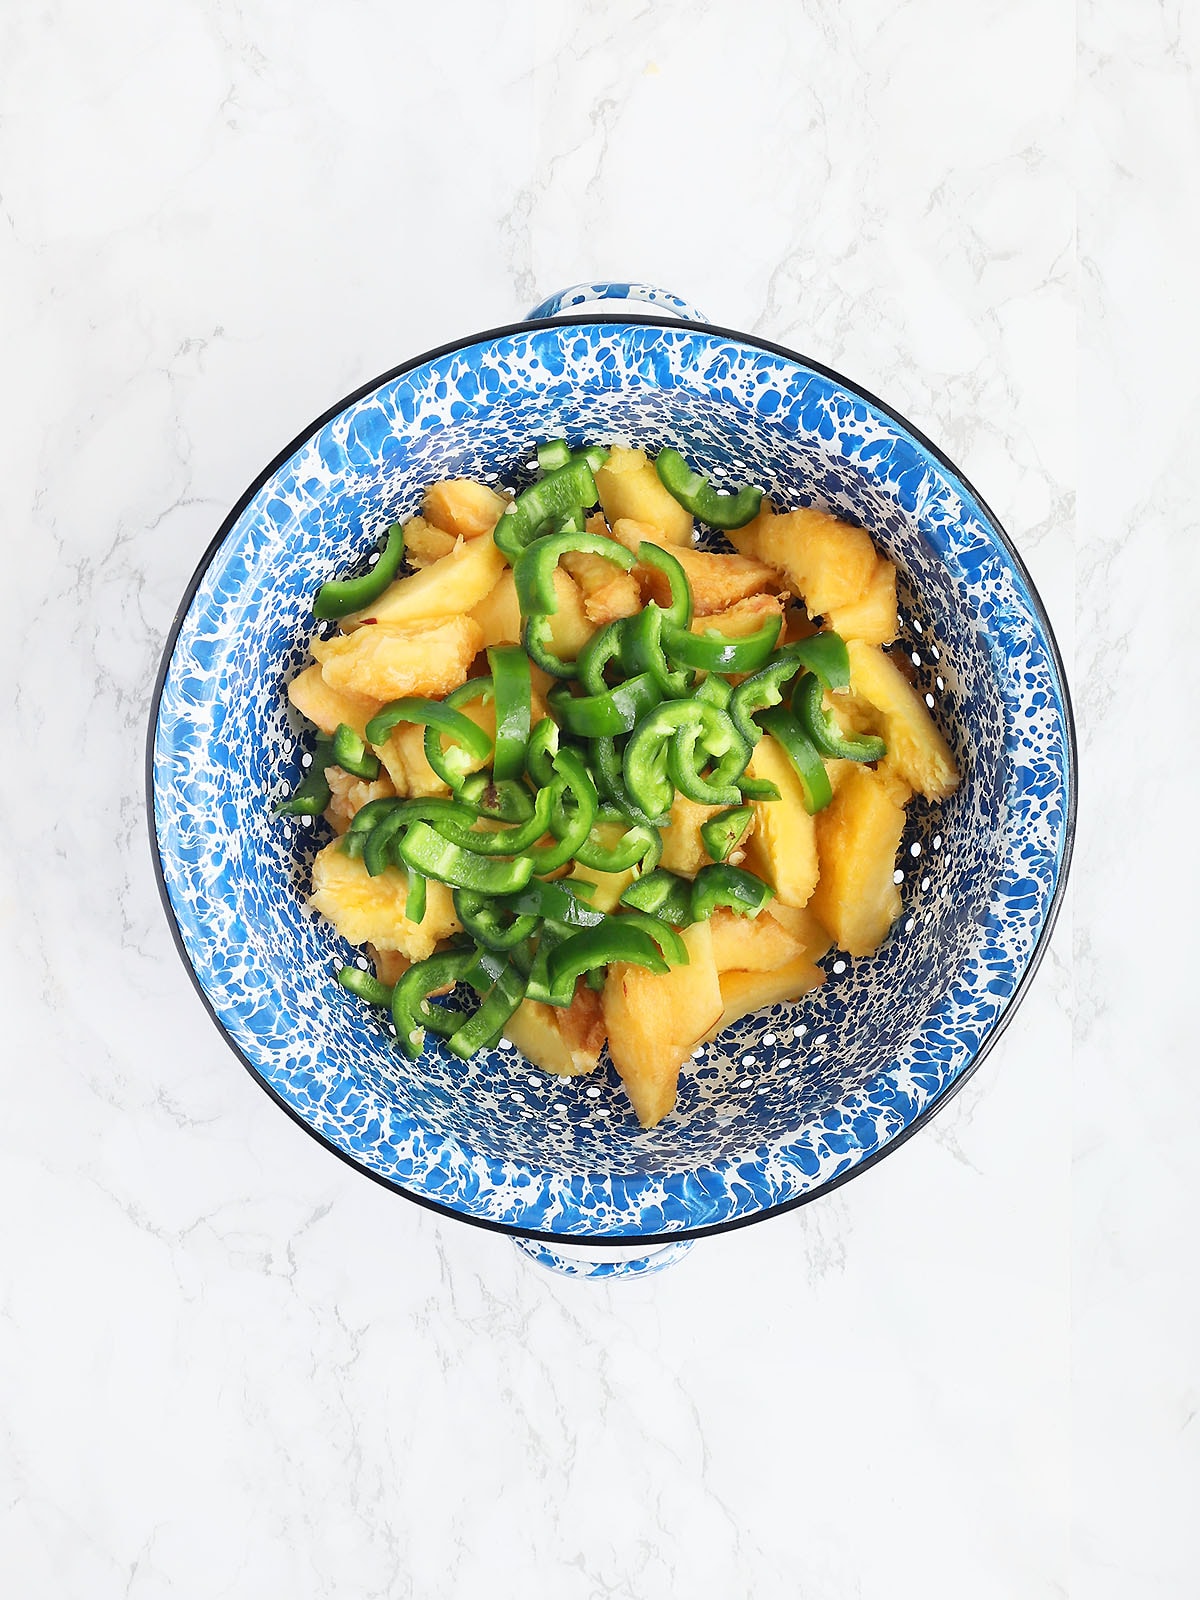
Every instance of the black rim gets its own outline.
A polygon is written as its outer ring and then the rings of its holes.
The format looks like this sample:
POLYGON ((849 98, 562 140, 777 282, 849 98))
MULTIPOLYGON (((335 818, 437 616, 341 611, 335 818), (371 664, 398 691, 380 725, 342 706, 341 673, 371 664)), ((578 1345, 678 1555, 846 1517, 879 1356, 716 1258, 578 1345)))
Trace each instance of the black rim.
POLYGON ((309 1136, 355 1171, 408 1200, 445 1217, 498 1233, 550 1243, 600 1249, 663 1244, 725 1233, 776 1218, 829 1193, 866 1172, 903 1145, 957 1094, 988 1056, 1018 1008, 1040 966, 1057 921, 1072 861, 1077 809, 1077 745, 1073 709, 1062 658, 1045 606, 1022 558, 991 508, 945 453, 895 409, 829 367, 778 344, 715 324, 691 324, 663 316, 594 313, 511 323, 436 347, 395 367, 351 392, 310 424, 268 464, 238 500, 203 553, 179 605, 167 637, 155 683, 148 720, 145 770, 147 821, 154 875, 175 946, 197 994, 227 1045, 260 1088, 309 1136), (574 324, 611 323, 678 329, 688 327, 780 356, 827 378, 871 404, 916 440, 974 499, 1020 575, 1045 636, 1061 694, 1067 749, 1066 773, 1067 807, 1059 872, 1043 926, 1014 992, 973 1058, 954 1081, 903 1130, 853 1168, 796 1197, 741 1218, 672 1232, 614 1237, 552 1233, 473 1216, 416 1193, 361 1164, 306 1121, 259 1073, 229 1034, 199 980, 185 946, 167 888, 155 822, 153 774, 155 744, 161 696, 180 628, 210 563, 253 497, 270 477, 325 424, 375 389, 433 360, 476 345, 533 330, 574 324))

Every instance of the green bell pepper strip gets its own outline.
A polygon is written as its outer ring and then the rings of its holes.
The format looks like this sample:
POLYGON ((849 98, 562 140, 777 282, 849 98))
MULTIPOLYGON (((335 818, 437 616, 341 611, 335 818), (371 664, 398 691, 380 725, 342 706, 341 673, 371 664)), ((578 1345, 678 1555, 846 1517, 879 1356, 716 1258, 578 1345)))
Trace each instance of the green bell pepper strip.
POLYGON ((554 781, 553 758, 559 747, 560 731, 556 722, 551 717, 545 717, 533 728, 525 753, 525 767, 528 774, 538 786, 546 786, 554 781))
POLYGON ((701 838, 707 852, 714 862, 724 862, 744 841, 754 820, 753 808, 746 805, 735 805, 707 819, 700 827, 701 838))
POLYGON ((602 992, 605 986, 607 968, 597 967, 589 970, 585 975, 585 982, 588 988, 594 992, 602 992))
POLYGON ((663 628, 663 647, 667 659, 677 667, 714 673, 755 673, 766 664, 774 648, 782 627, 782 616, 769 617, 754 633, 737 637, 725 636, 714 629, 700 635, 681 628, 663 628))
POLYGON ((518 915, 527 915, 573 928, 596 926, 604 920, 604 914, 588 906, 577 896, 584 885, 577 883, 570 888, 560 881, 543 881, 535 878, 519 893, 505 898, 500 904, 503 909, 518 915))
POLYGON ((757 743, 761 733, 753 719, 758 712, 766 708, 778 705, 783 701, 785 686, 801 668, 790 646, 780 651, 761 668, 734 689, 729 704, 729 715, 740 733, 752 747, 757 743))
POLYGON ((551 991, 548 974, 548 962, 551 951, 575 930, 547 920, 542 927, 527 978, 526 998, 554 1006, 565 1006, 571 1003, 573 993, 565 998, 556 998, 551 991))
POLYGON ((428 877, 455 887, 468 889, 487 895, 502 895, 516 892, 528 882, 534 871, 534 861, 528 853, 509 859, 498 859, 478 854, 445 838, 426 822, 420 821, 406 832, 397 852, 406 865, 428 877))
POLYGON ((800 779, 804 807, 809 814, 816 814, 831 803, 833 794, 830 778, 819 751, 795 718, 781 706, 760 713, 760 721, 764 730, 776 739, 800 779))
POLYGON ((666 448, 659 452, 655 463, 658 477, 673 498, 700 520, 712 527, 720 529, 737 529, 749 522, 758 514, 762 498, 762 490, 746 485, 733 496, 720 496, 705 476, 692 470, 683 456, 674 448, 666 448))
POLYGON ((538 665, 555 676, 570 678, 577 675, 577 662, 566 662, 553 651, 550 644, 551 618, 558 606, 553 575, 563 554, 571 552, 589 553, 604 556, 627 572, 634 564, 634 556, 617 542, 602 535, 570 532, 541 538, 520 553, 514 563, 513 572, 523 624, 522 641, 526 651, 538 665))
POLYGON ((728 806, 738 803, 742 795, 736 783, 745 770, 751 751, 727 715, 703 700, 691 702, 712 713, 707 726, 693 722, 681 726, 672 741, 668 757, 668 772, 677 789, 690 799, 701 804, 728 806), (703 776, 700 768, 708 758, 717 758, 710 777, 703 776))
POLYGON ((371 974, 356 966, 342 966, 337 973, 337 981, 342 987, 371 1005, 389 1009, 392 1003, 393 987, 384 984, 371 974))
POLYGON ((536 451, 537 464, 544 474, 567 465, 571 458, 571 451, 565 439, 555 439, 538 445, 536 451))
POLYGON ((743 774, 737 781, 737 786, 743 799, 750 802, 771 801, 781 801, 782 794, 778 786, 770 780, 759 779, 743 774))
POLYGON ((350 725, 340 723, 335 731, 332 747, 333 763, 352 775, 366 781, 374 781, 379 775, 380 761, 369 749, 366 743, 350 725))
POLYGON ((584 531, 585 525, 584 514, 580 509, 569 512, 563 513, 552 518, 546 531, 550 535, 557 535, 567 533, 580 533, 584 531))
POLYGON ((614 918, 609 919, 610 924, 615 920, 618 926, 627 926, 639 928, 657 944, 661 953, 671 966, 690 965, 690 957, 686 944, 677 930, 667 922, 651 914, 633 909, 625 909, 614 918))
POLYGON ((751 751, 728 715, 704 699, 667 701, 646 715, 630 736, 622 759, 625 787, 638 808, 656 822, 669 811, 675 786, 704 803, 728 805, 735 803, 739 797, 733 782, 743 771, 751 751), (698 750, 717 761, 711 779, 701 779, 696 771, 698 750))
POLYGON ((450 801, 430 797, 416 800, 391 800, 386 811, 376 812, 367 824, 360 821, 377 802, 370 802, 357 813, 344 839, 348 855, 361 855, 370 876, 377 876, 396 862, 395 849, 398 838, 418 821, 431 822, 447 818, 468 829, 474 819, 470 811, 450 801), (358 849, 353 848, 351 841, 361 841, 358 849))
POLYGON ((551 647, 551 617, 547 614, 540 613, 525 619, 522 625, 522 645, 531 660, 542 670, 552 676, 567 679, 576 676, 576 664, 558 655, 551 647))
POLYGON ((500 517, 493 532, 493 540, 516 569, 522 555, 532 542, 545 543, 536 537, 542 525, 555 516, 596 506, 598 496, 591 466, 584 456, 574 456, 563 466, 551 471, 521 493, 500 517))
POLYGON ((511 913, 507 922, 503 919, 509 908, 506 902, 485 897, 467 890, 458 889, 453 892, 455 911, 465 931, 481 945, 495 951, 508 951, 525 942, 537 931, 541 918, 534 914, 511 913))
POLYGON ((447 1046, 451 1053, 466 1061, 480 1051, 494 1047, 502 1035, 504 1026, 518 1007, 525 994, 526 980, 515 965, 510 963, 504 967, 480 1007, 448 1037, 447 1046))
POLYGON ((614 805, 624 810, 632 809, 624 784, 621 749, 613 737, 595 739, 590 744, 591 768, 599 791, 614 805))
POLYGON ((496 730, 494 744, 493 777, 499 781, 519 778, 524 771, 525 753, 531 726, 531 680, 529 659, 517 645, 490 647, 487 652, 492 678, 496 719, 496 730))
POLYGON ((534 799, 531 817, 524 822, 498 831, 478 831, 451 817, 431 818, 431 825, 441 837, 480 856, 495 857, 517 856, 528 850, 550 830, 552 813, 555 802, 555 789, 551 786, 539 790, 534 799))
POLYGON ((693 680, 690 671, 671 671, 663 647, 664 615, 656 603, 651 602, 639 613, 622 621, 621 646, 621 662, 628 674, 649 674, 663 698, 675 698, 688 694, 693 680))
POLYGON ((561 727, 571 734, 583 738, 613 737, 630 731, 645 713, 659 703, 661 695, 650 674, 643 672, 600 694, 574 697, 566 684, 557 685, 549 692, 548 703, 561 727))
POLYGON ((422 875, 411 868, 407 868, 406 898, 403 915, 411 922, 418 925, 423 922, 427 906, 427 879, 422 875))
POLYGON ((578 752, 568 747, 561 747, 553 759, 556 778, 549 788, 538 792, 550 796, 552 805, 549 824, 556 841, 554 845, 534 846, 523 859, 531 861, 535 875, 545 876, 573 859, 580 845, 588 838, 598 810, 599 798, 589 771, 578 752), (567 807, 568 795, 573 804, 567 807))
POLYGON ((580 653, 576 663, 577 677, 586 694, 595 695, 604 693, 609 687, 604 675, 606 667, 620 656, 622 644, 622 626, 624 619, 620 619, 603 626, 590 638, 580 653))
POLYGON ((714 864, 701 869, 691 886, 691 909, 693 921, 707 920, 716 909, 726 907, 743 916, 755 917, 775 895, 768 884, 753 874, 727 864, 714 864))
POLYGON ((850 670, 848 652, 844 639, 831 629, 785 647, 799 665, 815 673, 825 688, 831 691, 850 687, 850 670))
POLYGON ((373 568, 357 578, 327 581, 318 590, 313 603, 313 613, 320 620, 324 621, 342 618, 371 604, 381 596, 396 576, 403 559, 404 537, 402 526, 397 521, 388 528, 384 548, 373 568))
POLYGON ((717 673, 710 673, 700 682, 695 691, 696 697, 707 701, 722 710, 727 710, 730 702, 733 690, 728 681, 717 673))
POLYGON ((459 711, 460 706, 479 700, 486 702, 494 692, 490 674, 468 680, 450 693, 441 704, 483 735, 483 740, 465 738, 459 724, 453 732, 435 723, 427 723, 424 738, 424 752, 426 760, 434 771, 456 794, 466 777, 472 774, 473 767, 492 750, 492 741, 486 732, 459 711), (447 750, 442 744, 443 734, 453 740, 447 750), (476 755, 484 742, 487 748, 484 757, 476 755))
POLYGON ((328 736, 319 735, 314 743, 311 762, 300 783, 289 798, 276 804, 274 808, 275 815, 318 816, 329 806, 332 796, 331 789, 325 775, 326 766, 333 765, 333 741, 328 736))
POLYGON ((625 547, 607 536, 586 533, 568 534, 541 539, 522 553, 514 568, 514 579, 522 615, 554 614, 558 604, 554 584, 554 573, 562 556, 568 553, 589 553, 605 557, 627 572, 633 566, 635 558, 625 547))
POLYGON ((693 922, 691 882, 666 869, 658 868, 639 878, 620 895, 620 904, 635 910, 647 913, 676 926, 685 926, 693 922))
POLYGON ((639 546, 636 558, 640 564, 654 568, 666 577, 670 589, 671 599, 667 607, 661 607, 665 623, 686 630, 692 621, 693 611, 693 598, 689 580, 683 567, 678 558, 665 549, 644 540, 639 546))
POLYGON ((656 974, 665 974, 669 969, 656 944, 641 928, 621 925, 621 919, 612 916, 601 925, 575 933, 551 949, 547 963, 547 974, 550 993, 559 1005, 569 1004, 578 977, 592 969, 618 962, 640 966, 656 974))
MULTIPOLYGON (((430 738, 443 734, 462 748, 467 763, 484 759, 492 750, 492 740, 484 729, 456 709, 453 696, 461 695, 461 691, 482 684, 484 689, 475 688, 474 694, 465 698, 474 698, 491 686, 488 679, 470 680, 443 700, 421 697, 404 697, 388 703, 366 724, 367 742, 377 746, 384 743, 399 723, 425 725, 427 752, 430 738)), ((459 782, 465 772, 458 775, 459 782)))
POLYGON ((346 838, 366 835, 398 813, 405 825, 418 820, 430 821, 435 817, 447 816, 469 826, 474 816, 472 810, 454 801, 438 797, 403 799, 396 797, 387 797, 369 802, 358 810, 351 822, 346 838))
POLYGON ((391 1007, 399 1048, 414 1061, 420 1056, 423 1047, 425 1030, 430 1029, 444 1036, 452 1035, 460 1025, 460 1016, 429 1004, 429 996, 436 990, 463 980, 479 961, 479 952, 472 948, 438 953, 409 967, 394 986, 391 1007))
POLYGON ((856 736, 843 734, 829 711, 823 705, 823 686, 815 672, 805 672, 793 690, 792 707, 797 721, 821 755, 834 759, 844 759, 857 762, 875 762, 885 757, 887 748, 884 739, 869 735, 856 736))
POLYGON ((508 822, 524 822, 533 815, 533 800, 526 786, 519 780, 496 780, 487 771, 472 774, 462 782, 455 795, 456 802, 488 818, 508 822))
POLYGON ((642 862, 642 872, 653 870, 661 857, 663 846, 660 832, 654 827, 634 822, 630 818, 621 817, 626 829, 622 837, 614 846, 606 846, 590 836, 577 847, 575 859, 585 867, 604 872, 623 872, 642 862))

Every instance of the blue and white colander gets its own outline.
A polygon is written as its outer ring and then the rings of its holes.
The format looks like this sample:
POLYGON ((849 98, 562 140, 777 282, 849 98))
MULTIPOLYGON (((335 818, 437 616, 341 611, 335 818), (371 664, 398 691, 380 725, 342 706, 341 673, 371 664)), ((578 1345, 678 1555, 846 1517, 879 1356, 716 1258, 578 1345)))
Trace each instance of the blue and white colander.
POLYGON ((152 835, 165 905, 201 997, 229 1043, 270 1094, 326 1146, 378 1181, 447 1214, 516 1235, 538 1261, 590 1277, 645 1272, 676 1258, 688 1239, 760 1219, 809 1200, 878 1159, 943 1104, 985 1055, 1029 982, 1052 926, 1070 860, 1076 764, 1069 700, 1052 631, 1023 564, 988 508, 942 454, 891 410, 831 371, 757 338, 709 325, 676 297, 635 285, 597 283, 555 295, 522 324, 470 337, 406 363, 338 404, 264 470, 221 527, 188 589, 164 656, 151 718, 149 764, 152 835), (654 1131, 640 1131, 613 1069, 566 1081, 537 1072, 508 1044, 465 1064, 433 1042, 414 1066, 389 1044, 380 1019, 331 980, 352 950, 306 906, 308 870, 325 825, 275 820, 269 801, 297 777, 302 746, 284 686, 309 655, 312 592, 324 579, 355 567, 386 524, 416 512, 424 486, 447 475, 514 480, 540 439, 677 447, 721 481, 761 483, 778 505, 819 504, 862 524, 900 569, 902 640, 964 777, 946 804, 912 803, 901 852, 903 915, 876 956, 848 961, 831 953, 822 989, 739 1022, 684 1068, 676 1111, 654 1131), (630 299, 650 303, 656 314, 569 309, 630 299))

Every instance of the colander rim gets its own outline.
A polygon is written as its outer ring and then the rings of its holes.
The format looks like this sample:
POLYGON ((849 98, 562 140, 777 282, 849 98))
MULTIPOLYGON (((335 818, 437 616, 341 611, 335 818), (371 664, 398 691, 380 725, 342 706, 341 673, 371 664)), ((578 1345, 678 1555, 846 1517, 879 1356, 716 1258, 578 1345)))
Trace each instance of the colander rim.
POLYGON ((596 311, 511 322, 444 343, 399 364, 352 390, 311 422, 272 458, 237 500, 202 553, 178 605, 164 643, 149 707, 145 753, 146 820, 154 878, 176 951, 204 1007, 224 1041, 254 1081, 306 1134, 357 1172, 411 1202, 446 1217, 496 1233, 554 1243, 622 1248, 634 1239, 648 1246, 725 1233, 776 1218, 827 1194, 868 1171, 900 1147, 949 1103, 985 1060, 1024 999, 1048 948, 1063 903, 1073 855, 1077 816, 1078 752, 1073 703, 1061 651, 1043 600, 1024 561, 998 517, 963 472, 926 434, 894 407, 833 368, 777 342, 719 324, 682 323, 674 317, 596 311), (1039 934, 1008 1002, 957 1077, 906 1125, 852 1167, 795 1196, 748 1214, 694 1227, 624 1236, 555 1232, 471 1214, 421 1194, 363 1164, 310 1123, 261 1074, 234 1039, 213 1004, 189 956, 167 886, 155 817, 154 763, 161 702, 179 633, 211 563, 262 486, 326 425, 373 392, 424 365, 480 345, 535 331, 595 325, 656 327, 734 341, 797 364, 840 385, 875 408, 915 440, 974 501, 1011 562, 1045 639, 1060 695, 1063 716, 1065 812, 1053 890, 1039 934))

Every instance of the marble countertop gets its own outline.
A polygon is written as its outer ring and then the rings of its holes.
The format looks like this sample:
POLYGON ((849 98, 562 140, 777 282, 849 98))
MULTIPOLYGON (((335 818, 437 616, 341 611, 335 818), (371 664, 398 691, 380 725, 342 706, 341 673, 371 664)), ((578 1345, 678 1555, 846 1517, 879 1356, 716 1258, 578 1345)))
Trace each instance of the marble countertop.
POLYGON ((0 439, 0 511, 17 604, 0 648, 15 695, 2 713, 11 765, 0 799, 10 850, 0 882, 6 1070, 0 1137, 0 1572, 21 1599, 521 1596, 523 1600, 988 1600, 1195 1596, 1200 1386, 1193 1263, 1195 1052, 1181 1014, 1143 1001, 1185 961, 1137 936, 1192 864, 1170 861, 1169 827, 1186 809, 1186 771, 1164 772, 1139 870, 1117 824, 1146 802, 1113 726, 1180 727, 1160 684, 1164 649, 1184 676, 1183 597, 1196 562, 1185 445, 1141 399, 1150 384, 1180 418, 1197 411, 1194 315, 1195 218, 1175 214, 1170 171, 1195 169, 1197 24, 1182 11, 1103 3, 1078 21, 1068 2, 636 5, 298 3, 17 0, 0 21, 0 338, 8 399, 0 439), (186 580, 232 502, 279 448, 339 396, 418 350, 517 317, 558 286, 603 276, 644 279, 850 374, 939 442, 996 509, 1031 567, 1074 673, 1087 785, 1075 885, 1037 982, 985 1067, 926 1130, 874 1170, 810 1208, 696 1247, 680 1266, 648 1280, 594 1287, 555 1279, 519 1257, 509 1242, 407 1205, 330 1158, 269 1102, 221 1044, 174 953, 152 880, 142 793, 143 732, 158 655, 186 580), (1151 584, 1129 554, 1135 527, 1161 563, 1151 584))

